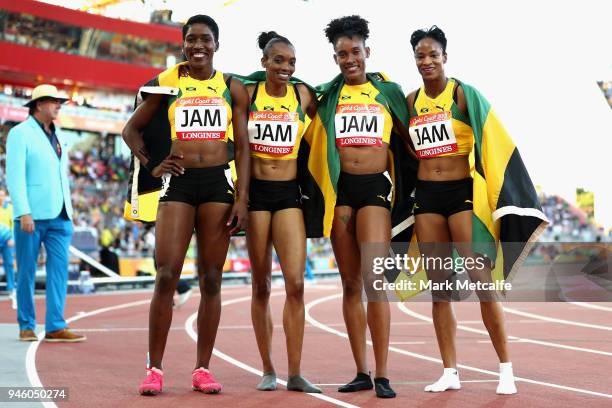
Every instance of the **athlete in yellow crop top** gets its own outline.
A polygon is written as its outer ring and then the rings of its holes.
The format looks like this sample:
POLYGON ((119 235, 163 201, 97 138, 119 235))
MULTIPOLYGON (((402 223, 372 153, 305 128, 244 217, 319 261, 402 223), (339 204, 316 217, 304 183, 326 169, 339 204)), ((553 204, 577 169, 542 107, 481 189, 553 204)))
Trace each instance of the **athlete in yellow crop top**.
POLYGON ((341 90, 337 106, 335 119, 336 143, 337 147, 376 146, 381 147, 383 143, 389 144, 391 132, 393 125, 391 116, 387 108, 376 100, 379 92, 369 81, 365 83, 353 85, 345 84, 341 90))
POLYGON ((356 366, 357 375, 355 379, 337 389, 341 392, 350 392, 374 389, 378 398, 392 398, 396 396, 387 377, 387 364, 390 324, 390 309, 384 291, 374 291, 376 277, 372 271, 373 258, 387 256, 391 237, 390 196, 392 186, 387 171, 389 143, 392 126, 392 118, 381 97, 366 75, 366 63, 370 50, 366 43, 369 33, 368 22, 359 16, 349 16, 332 20, 325 29, 325 33, 334 50, 334 60, 338 66, 344 82, 338 98, 334 121, 334 133, 327 136, 334 137, 340 161, 340 168, 331 234, 331 240, 342 281, 343 292, 342 309, 351 348, 356 366), (372 338, 376 365, 373 383, 369 373, 366 354, 366 321, 372 338), (362 292, 364 287, 368 296, 367 314, 362 302, 362 292))
MULTIPOLYGON (((156 78, 159 86, 150 87, 160 92, 167 87, 173 89, 170 97, 151 91, 137 108, 124 129, 123 137, 146 170, 156 177, 164 177, 157 215, 155 259, 157 267, 156 285, 150 307, 149 330, 149 362, 146 379, 138 389, 141 394, 155 395, 161 392, 163 379, 162 359, 172 317, 172 298, 180 276, 185 254, 195 228, 198 248, 198 270, 201 296, 199 310, 197 356, 192 378, 192 388, 207 393, 218 393, 222 388, 208 369, 221 312, 221 277, 231 234, 246 226, 250 164, 247 129, 248 94, 242 83, 213 69, 213 57, 218 48, 219 27, 210 16, 197 15, 190 18, 183 27, 183 51, 188 62, 166 70, 156 78), (152 120, 161 107, 167 106, 172 142, 170 155, 157 166, 150 165, 148 152, 145 148, 141 132, 152 120), (232 131, 238 179, 234 190, 228 166, 228 135, 232 131)), ((168 140, 160 140, 159 144, 165 144, 168 140)), ((165 136, 161 131, 159 137, 165 136)))
POLYGON ((229 134, 228 129, 232 122, 232 111, 230 91, 227 86, 223 73, 215 71, 211 79, 203 80, 194 78, 190 76, 179 76, 178 95, 168 100, 168 119, 170 124, 172 140, 189 141, 216 141, 227 142, 229 134))
MULTIPOLYGON (((409 131, 414 150, 419 159, 418 178, 416 186, 415 225, 418 242, 429 243, 420 247, 425 256, 451 256, 451 243, 455 243, 455 247, 463 259, 478 259, 472 248, 473 191, 469 160, 474 138, 467 111, 466 101, 461 84, 457 81, 446 77, 443 67, 447 60, 445 34, 435 26, 428 30, 417 30, 412 34, 411 41, 417 68, 422 77, 424 86, 408 95, 407 102, 411 115, 409 131)), ((438 381, 425 387, 425 391, 436 392, 460 388, 459 376, 457 370, 455 344, 456 323, 448 293, 433 292, 433 320, 445 371, 438 381)), ((490 292, 477 291, 483 320, 500 361, 500 377, 497 394, 514 394, 516 390, 511 364, 509 360, 502 308, 490 292)), ((483 267, 467 269, 471 281, 491 282, 490 264, 483 267)), ((427 270, 428 278, 434 281, 445 281, 452 272, 434 268, 427 270)))
POLYGON ((249 140, 252 157, 264 159, 287 160, 296 160, 300 142, 305 128, 305 115, 301 106, 301 100, 297 85, 291 84, 286 87, 285 95, 281 97, 270 96, 266 90, 266 84, 259 81, 256 85, 248 87, 248 91, 252 94, 248 126, 249 140))
POLYGON ((322 391, 300 375, 301 353, 305 322, 303 293, 306 252, 306 238, 303 215, 300 206, 300 194, 296 179, 297 171, 297 154, 304 129, 305 113, 312 116, 316 110, 316 100, 304 84, 290 83, 290 79, 295 70, 296 57, 294 48, 288 39, 272 31, 261 33, 257 41, 263 52, 261 62, 265 70, 265 81, 246 86, 251 100, 248 128, 252 167, 249 200, 249 226, 247 232, 247 241, 252 273, 252 290, 251 317, 262 362, 264 375, 256 389, 267 391, 276 389, 276 377, 271 355, 272 319, 269 306, 272 253, 273 245, 278 255, 285 282, 286 299, 283 314, 283 322, 286 339, 289 377, 286 387, 291 390, 318 393, 322 391))
POLYGON ((445 89, 436 98, 428 96, 424 86, 417 91, 416 98, 411 108, 410 135, 418 158, 461 156, 469 155, 472 150, 474 142, 474 135, 467 114, 459 109, 454 99, 457 99, 458 85, 454 79, 448 79, 445 89))

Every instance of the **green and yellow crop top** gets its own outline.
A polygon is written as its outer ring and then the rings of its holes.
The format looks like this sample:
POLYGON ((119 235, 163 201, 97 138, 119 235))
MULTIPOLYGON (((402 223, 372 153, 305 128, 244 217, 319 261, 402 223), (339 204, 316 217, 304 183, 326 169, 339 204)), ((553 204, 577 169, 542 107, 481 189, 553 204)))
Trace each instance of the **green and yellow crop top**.
POLYGON ((248 124, 248 131, 251 156, 266 159, 273 159, 288 160, 297 158, 300 142, 304 132, 305 116, 302 110, 299 95, 295 85, 289 84, 285 97, 274 97, 267 94, 264 83, 260 82, 255 85, 251 101, 248 124))
POLYGON ((469 155, 473 147, 474 137, 469 118, 458 107, 455 102, 455 79, 449 79, 443 92, 434 99, 427 96, 423 86, 418 91, 411 112, 411 116, 409 124, 409 133, 419 159, 423 158, 442 157, 469 155))
POLYGON ((194 140, 217 141, 227 142, 228 137, 231 132, 232 110, 230 91, 226 83, 222 72, 217 71, 210 80, 199 80, 188 77, 180 77, 178 81, 178 96, 170 98, 168 105, 168 117, 171 129, 171 136, 172 140, 190 141, 194 140))
POLYGON ((362 146, 382 146, 383 142, 388 144, 393 126, 392 119, 388 108, 376 99, 380 93, 370 82, 358 85, 351 85, 345 84, 341 90, 335 114, 335 138, 337 147, 362 146))

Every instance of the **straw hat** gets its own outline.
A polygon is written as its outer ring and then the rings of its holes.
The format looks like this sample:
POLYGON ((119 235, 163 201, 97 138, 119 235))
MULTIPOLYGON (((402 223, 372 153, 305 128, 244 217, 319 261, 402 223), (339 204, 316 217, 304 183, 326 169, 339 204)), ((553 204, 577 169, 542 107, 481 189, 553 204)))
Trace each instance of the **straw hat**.
POLYGON ((44 84, 38 86, 33 90, 32 95, 32 99, 23 106, 31 107, 35 101, 44 98, 50 98, 58 100, 62 103, 66 102, 68 99, 60 96, 56 87, 52 85, 44 84))

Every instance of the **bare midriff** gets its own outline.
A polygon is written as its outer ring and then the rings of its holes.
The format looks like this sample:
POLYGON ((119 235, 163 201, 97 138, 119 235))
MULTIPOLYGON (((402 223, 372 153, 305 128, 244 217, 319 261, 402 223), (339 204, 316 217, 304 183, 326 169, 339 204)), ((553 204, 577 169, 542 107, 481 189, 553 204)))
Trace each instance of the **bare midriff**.
POLYGON ((420 159, 419 164, 417 177, 419 180, 438 181, 460 180, 470 177, 469 155, 462 155, 460 156, 440 157, 425 159, 420 159))
POLYGON ((201 168, 217 166, 228 162, 227 143, 220 141, 190 141, 174 140, 171 149, 172 154, 178 156, 183 156, 182 160, 177 158, 177 162, 184 168, 201 168))
POLYGON ((381 146, 370 146, 348 147, 338 147, 341 165, 341 170, 346 173, 358 175, 363 174, 368 174, 381 173, 387 170, 388 158, 388 144, 385 143, 381 146))
POLYGON ((293 159, 287 160, 261 158, 255 157, 251 157, 251 177, 259 180, 280 181, 287 181, 296 179, 297 171, 297 160, 293 159))

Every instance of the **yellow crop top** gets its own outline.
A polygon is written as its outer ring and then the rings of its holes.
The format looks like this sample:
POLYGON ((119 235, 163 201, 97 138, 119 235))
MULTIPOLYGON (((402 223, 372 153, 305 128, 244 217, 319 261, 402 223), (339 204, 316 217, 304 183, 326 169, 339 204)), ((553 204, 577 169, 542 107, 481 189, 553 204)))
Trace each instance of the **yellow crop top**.
POLYGON ((337 147, 360 146, 382 146, 382 142, 389 143, 393 123, 388 107, 377 100, 379 92, 370 82, 358 85, 349 85, 345 84, 341 90, 335 114, 335 138, 337 147))
POLYGON ((267 94, 264 82, 256 83, 251 102, 248 124, 248 131, 251 156, 266 159, 273 159, 288 160, 297 158, 300 143, 305 127, 305 116, 300 103, 299 94, 295 86, 290 83, 287 87, 287 94, 283 97, 273 97, 267 94))
POLYGON ((171 129, 171 140, 205 140, 226 142, 231 131, 232 112, 230 91, 224 81, 223 73, 218 70, 210 80, 199 80, 188 77, 180 77, 178 81, 178 95, 169 99, 168 106, 168 117, 171 129))
POLYGON ((424 87, 419 88, 412 110, 409 125, 409 133, 419 158, 443 157, 469 155, 473 147, 474 137, 469 118, 458 109, 453 97, 456 80, 449 79, 443 92, 435 98, 431 98, 426 95, 424 87))

